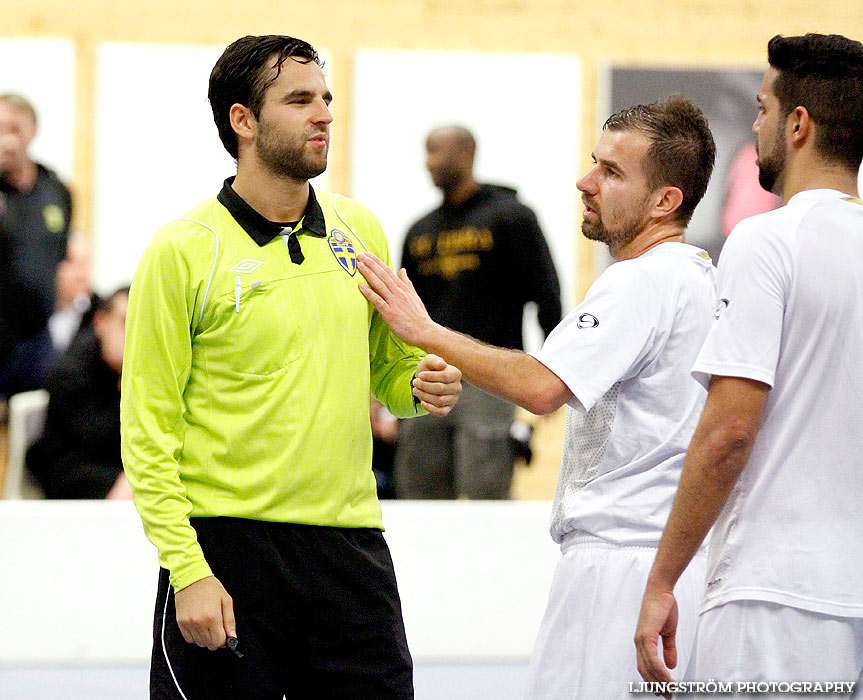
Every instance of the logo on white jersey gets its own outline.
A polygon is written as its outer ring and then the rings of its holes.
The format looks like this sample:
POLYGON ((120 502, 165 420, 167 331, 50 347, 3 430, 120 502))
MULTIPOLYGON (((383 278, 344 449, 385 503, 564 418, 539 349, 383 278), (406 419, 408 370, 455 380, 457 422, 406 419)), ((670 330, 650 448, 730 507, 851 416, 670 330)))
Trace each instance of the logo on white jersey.
POLYGON ((728 307, 730 303, 729 299, 725 298, 721 298, 718 302, 714 315, 714 319, 718 320, 723 311, 728 307))
POLYGON ((579 317, 577 323, 577 327, 580 329, 588 329, 597 327, 600 324, 597 318, 591 314, 587 313, 582 313, 579 317))
POLYGON ((248 259, 243 259, 230 269, 231 272, 246 274, 251 273, 263 264, 263 261, 248 259))

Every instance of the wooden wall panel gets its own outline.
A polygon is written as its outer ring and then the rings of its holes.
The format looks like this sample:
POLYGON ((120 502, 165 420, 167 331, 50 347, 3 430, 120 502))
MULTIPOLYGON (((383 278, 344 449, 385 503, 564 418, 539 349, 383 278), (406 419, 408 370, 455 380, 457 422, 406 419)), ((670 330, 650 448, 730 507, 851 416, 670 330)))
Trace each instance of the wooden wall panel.
MULTIPOLYGON (((79 207, 79 227, 86 231, 91 225, 94 103, 87 91, 93 86, 95 44, 102 40, 184 43, 227 43, 245 33, 290 33, 329 48, 347 69, 338 76, 336 114, 341 121, 351 118, 349 57, 359 48, 407 48, 512 51, 575 52, 585 63, 585 87, 582 125, 583 167, 596 129, 596 68, 611 61, 636 65, 674 65, 761 66, 764 62, 766 41, 775 33, 838 32, 857 38, 863 37, 863 4, 842 0, 765 2, 761 0, 653 0, 610 3, 575 0, 396 0, 374 4, 363 0, 321 0, 300 3, 281 0, 188 0, 180 4, 170 0, 13 0, 4 5, 0 37, 72 37, 78 46, 77 78, 80 89, 76 114, 77 134, 74 187, 79 207)), ((346 190, 350 180, 348 159, 341 157, 330 175, 335 189, 346 190)), ((576 271, 582 293, 592 280, 591 254, 579 255, 586 266, 576 271)), ((350 153, 349 142, 333 144, 340 154, 350 153)))

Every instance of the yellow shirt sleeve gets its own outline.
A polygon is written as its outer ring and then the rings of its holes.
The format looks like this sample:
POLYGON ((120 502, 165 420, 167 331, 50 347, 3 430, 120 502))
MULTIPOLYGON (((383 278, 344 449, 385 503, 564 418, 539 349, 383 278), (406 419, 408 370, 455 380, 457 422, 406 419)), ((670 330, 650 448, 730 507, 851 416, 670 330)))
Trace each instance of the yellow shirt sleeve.
POLYGON ((160 565, 171 571, 171 582, 176 591, 212 574, 188 519, 192 507, 179 476, 178 460, 183 438, 183 392, 189 377, 191 361, 191 337, 197 285, 187 263, 173 242, 160 233, 156 235, 144 254, 136 272, 130 291, 122 380, 121 417, 121 440, 123 465, 131 486, 135 505, 143 521, 146 536, 158 549, 160 565))

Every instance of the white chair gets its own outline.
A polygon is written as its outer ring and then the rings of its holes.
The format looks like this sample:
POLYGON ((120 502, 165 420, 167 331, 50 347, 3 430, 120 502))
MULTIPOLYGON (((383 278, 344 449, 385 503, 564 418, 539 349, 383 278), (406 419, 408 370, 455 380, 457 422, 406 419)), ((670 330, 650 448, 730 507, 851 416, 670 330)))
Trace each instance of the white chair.
POLYGON ((44 495, 26 468, 25 462, 27 450, 43 433, 49 397, 48 392, 43 389, 15 394, 10 397, 8 403, 8 454, 4 493, 4 498, 8 500, 35 499, 44 498, 44 495))

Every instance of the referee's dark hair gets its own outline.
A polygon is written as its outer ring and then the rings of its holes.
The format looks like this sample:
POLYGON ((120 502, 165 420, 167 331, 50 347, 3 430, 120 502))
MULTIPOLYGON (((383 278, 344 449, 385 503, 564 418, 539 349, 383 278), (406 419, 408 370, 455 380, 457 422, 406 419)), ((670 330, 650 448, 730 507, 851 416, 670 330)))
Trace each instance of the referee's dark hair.
POLYGON ((216 63, 210 75, 208 97, 221 141, 230 155, 236 159, 238 155, 238 145, 235 133, 231 127, 229 113, 232 105, 240 104, 246 107, 258 118, 264 101, 264 96, 270 83, 277 79, 284 61, 290 59, 302 63, 315 63, 323 68, 323 62, 312 45, 300 39, 281 35, 247 36, 235 41, 227 47, 216 63), (275 71, 271 70, 275 58, 275 71))
POLYGON ((773 89, 785 117, 799 106, 805 108, 816 126, 816 149, 828 160, 837 162, 856 171, 863 160, 863 44, 840 35, 824 35, 811 33, 803 36, 785 37, 777 35, 768 42, 768 63, 778 72, 773 89))
POLYGON ((648 186, 652 190, 665 186, 677 187, 683 193, 683 201, 674 214, 677 221, 684 227, 688 224, 697 205, 704 196, 714 165, 716 150, 715 143, 706 118, 701 110, 694 102, 679 95, 673 95, 662 101, 647 105, 638 105, 621 111, 609 117, 603 126, 603 130, 616 131, 636 130, 648 137, 650 144, 642 163, 648 186))

